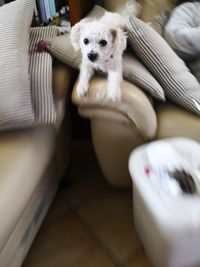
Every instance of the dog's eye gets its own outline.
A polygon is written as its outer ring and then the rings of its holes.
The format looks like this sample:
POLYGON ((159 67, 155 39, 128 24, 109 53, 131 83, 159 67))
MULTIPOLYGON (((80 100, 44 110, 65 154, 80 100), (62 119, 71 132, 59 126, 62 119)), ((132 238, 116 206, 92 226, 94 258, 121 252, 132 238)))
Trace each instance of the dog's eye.
POLYGON ((100 39, 99 44, 103 47, 107 45, 107 41, 105 40, 101 40, 100 39))
POLYGON ((85 40, 84 38, 84 44, 86 44, 86 46, 89 42, 90 41, 86 38, 85 40))

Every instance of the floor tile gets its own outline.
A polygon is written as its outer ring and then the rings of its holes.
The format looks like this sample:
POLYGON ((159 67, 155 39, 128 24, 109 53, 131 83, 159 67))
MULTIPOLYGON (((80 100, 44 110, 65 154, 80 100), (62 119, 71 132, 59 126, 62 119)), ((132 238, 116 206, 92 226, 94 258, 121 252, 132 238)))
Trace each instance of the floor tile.
POLYGON ((41 226, 41 231, 45 230, 45 229, 53 224, 55 224, 62 216, 66 216, 70 209, 69 206, 65 200, 63 195, 62 192, 58 191, 48 212, 41 226))
POLYGON ((61 220, 47 229, 46 231, 40 232, 37 236, 29 253, 22 267, 90 267, 113 267, 115 266, 111 261, 101 250, 95 240, 88 232, 80 223, 73 214, 69 214, 61 220))
POLYGON ((133 254, 138 245, 138 242, 135 236, 132 215, 132 196, 131 191, 125 191, 110 189, 108 188, 104 190, 89 203, 86 205, 78 209, 79 214, 82 219, 92 230, 107 248, 108 248, 119 263, 123 263, 127 261, 133 254))
POLYGON ((77 141, 73 143, 73 151, 71 164, 69 172, 67 176, 68 186, 64 189, 67 201, 74 207, 77 207, 92 197, 96 195, 96 193, 100 190, 105 186, 108 186, 101 172, 96 159, 90 142, 85 142, 77 141))

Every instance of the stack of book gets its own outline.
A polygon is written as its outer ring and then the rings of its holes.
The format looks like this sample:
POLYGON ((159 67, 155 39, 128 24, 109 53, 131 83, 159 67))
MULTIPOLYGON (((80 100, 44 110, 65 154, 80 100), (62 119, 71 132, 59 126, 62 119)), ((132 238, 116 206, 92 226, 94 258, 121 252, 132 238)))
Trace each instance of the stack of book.
POLYGON ((36 17, 38 17, 39 23, 42 25, 47 25, 51 23, 52 21, 58 17, 64 17, 68 16, 68 12, 69 10, 67 5, 63 6, 61 9, 57 10, 55 0, 36 0, 36 4, 35 13, 36 17))

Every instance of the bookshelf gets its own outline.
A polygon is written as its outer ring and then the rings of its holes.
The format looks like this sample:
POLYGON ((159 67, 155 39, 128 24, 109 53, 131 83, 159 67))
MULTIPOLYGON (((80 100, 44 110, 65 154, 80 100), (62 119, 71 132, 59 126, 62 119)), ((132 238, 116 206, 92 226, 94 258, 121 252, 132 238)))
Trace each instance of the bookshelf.
POLYGON ((94 4, 94 0, 68 0, 68 2, 70 13, 70 21, 72 26, 85 16, 90 10, 94 4))
POLYGON ((70 22, 71 26, 72 26, 85 16, 90 10, 94 4, 95 0, 35 0, 36 5, 35 14, 35 18, 37 18, 38 23, 42 26, 55 24, 59 25, 59 22, 63 19, 70 22))

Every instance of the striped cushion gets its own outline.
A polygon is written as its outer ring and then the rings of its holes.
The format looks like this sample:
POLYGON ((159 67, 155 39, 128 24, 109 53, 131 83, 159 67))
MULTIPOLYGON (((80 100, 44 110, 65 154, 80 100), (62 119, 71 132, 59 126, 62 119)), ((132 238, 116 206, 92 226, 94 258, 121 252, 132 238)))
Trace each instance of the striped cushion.
POLYGON ((162 36, 163 36, 164 29, 169 17, 169 12, 165 11, 162 10, 159 14, 154 17, 152 21, 148 23, 154 30, 162 36))
POLYGON ((29 38, 29 33, 34 7, 34 1, 30 0, 18 0, 0 7, 0 130, 11 129, 9 128, 18 127, 30 121, 34 121, 34 112, 32 106, 31 98, 30 81, 28 72, 29 60, 28 56, 29 38))
POLYGON ((165 94, 161 86, 148 70, 143 64, 143 63, 136 58, 133 54, 125 54, 123 58, 123 76, 125 79, 130 81, 137 85, 146 91, 150 94, 155 98, 159 100, 165 101, 165 94))
POLYGON ((161 36, 148 25, 140 20, 136 18, 131 18, 131 17, 127 19, 127 24, 129 31, 129 40, 131 45, 138 56, 148 68, 151 72, 156 78, 164 90, 167 97, 173 101, 190 110, 200 115, 200 85, 195 77, 191 73, 184 63, 175 53, 161 36))
POLYGON ((72 67, 78 70, 81 62, 81 53, 79 52, 75 52, 73 47, 72 47, 69 34, 68 33, 64 35, 49 39, 49 45, 47 49, 53 56, 63 62, 72 67))
POLYGON ((50 54, 46 52, 41 53, 37 53, 36 50, 37 44, 39 40, 43 40, 47 38, 52 38, 58 34, 58 27, 37 27, 31 29, 30 34, 30 45, 29 49, 30 55, 30 71, 31 79, 32 99, 34 104, 35 116, 36 117, 34 123, 29 126, 50 125, 55 124, 56 118, 56 113, 53 96, 52 83, 52 58, 50 54))
MULTIPOLYGON (((126 55, 123 60, 123 75, 125 79, 130 81, 141 87, 141 88, 145 90, 157 99, 161 100, 165 100, 165 96, 163 90, 157 81, 146 68, 142 63, 137 60, 137 58, 132 55, 126 55)), ((81 61, 81 52, 75 52, 70 42, 69 33, 64 35, 60 36, 50 39, 49 40, 49 47, 47 48, 50 53, 59 60, 76 69, 80 69, 79 68, 81 61)))

